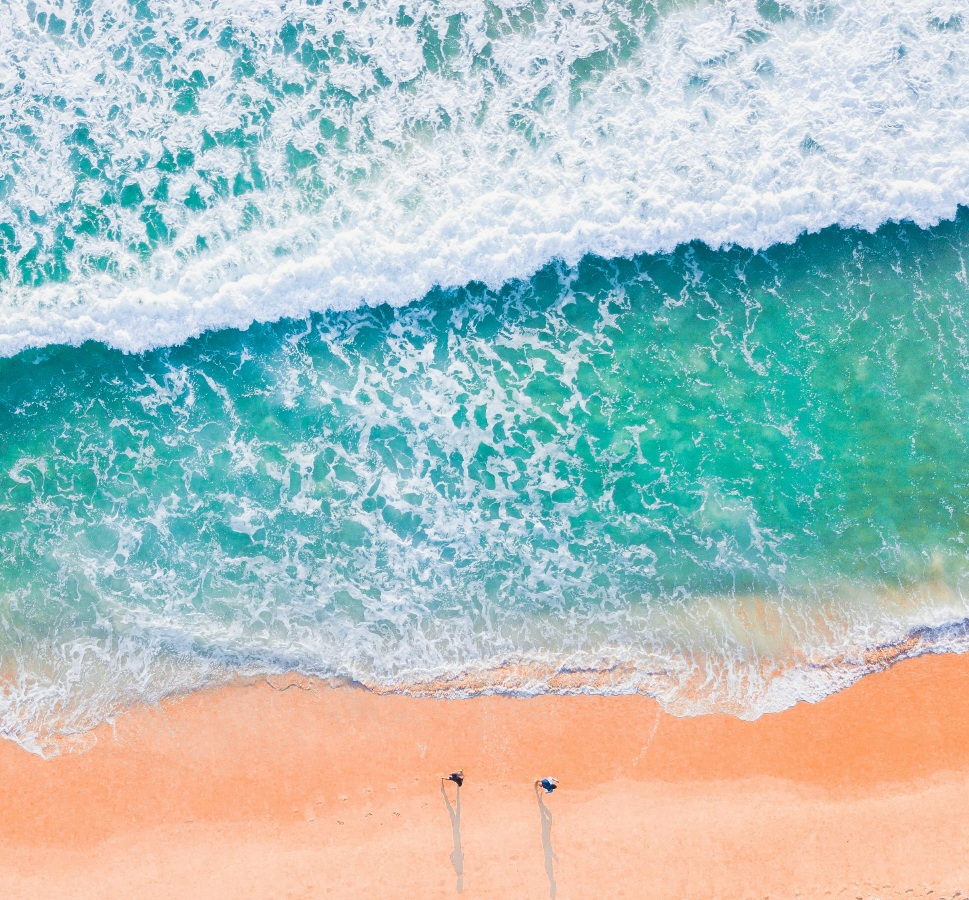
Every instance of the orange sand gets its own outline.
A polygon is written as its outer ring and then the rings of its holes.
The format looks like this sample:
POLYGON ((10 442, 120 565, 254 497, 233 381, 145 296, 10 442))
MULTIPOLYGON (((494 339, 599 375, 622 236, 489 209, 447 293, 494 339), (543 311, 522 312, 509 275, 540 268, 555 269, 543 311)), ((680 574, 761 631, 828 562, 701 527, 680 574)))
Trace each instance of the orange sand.
POLYGON ((373 695, 360 689, 301 685, 281 692, 261 683, 205 692, 153 709, 137 710, 100 734, 94 750, 44 761, 0 741, 0 898, 192 898, 439 897, 462 891, 467 897, 541 898, 556 890, 559 898, 969 897, 969 656, 939 656, 905 662, 826 700, 748 723, 721 716, 677 720, 643 697, 482 698, 451 702, 373 695), (461 766, 466 770, 460 813, 450 812, 435 774, 461 766), (563 785, 541 808, 531 783, 539 775, 556 775, 563 785))

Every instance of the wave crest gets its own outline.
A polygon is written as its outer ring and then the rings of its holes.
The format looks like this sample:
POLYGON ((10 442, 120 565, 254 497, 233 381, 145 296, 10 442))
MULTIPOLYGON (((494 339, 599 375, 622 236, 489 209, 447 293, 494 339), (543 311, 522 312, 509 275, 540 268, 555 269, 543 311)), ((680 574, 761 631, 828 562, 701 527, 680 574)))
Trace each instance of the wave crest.
POLYGON ((2 127, 0 353, 10 356, 27 347, 96 340, 130 351, 175 344, 203 331, 364 304, 406 304, 433 289, 480 281, 492 286, 531 274, 553 257, 573 263, 587 253, 616 257, 667 250, 688 241, 761 248, 834 224, 872 229, 891 219, 925 225, 951 217, 969 197, 969 42, 956 9, 938 0, 767 4, 746 0, 636 7, 610 2, 573 5, 460 3, 446 11, 435 3, 370 2, 352 10, 273 3, 210 6, 185 0, 157 7, 94 3, 68 14, 6 6, 0 18, 13 50, 0 63, 0 98, 12 111, 2 127))

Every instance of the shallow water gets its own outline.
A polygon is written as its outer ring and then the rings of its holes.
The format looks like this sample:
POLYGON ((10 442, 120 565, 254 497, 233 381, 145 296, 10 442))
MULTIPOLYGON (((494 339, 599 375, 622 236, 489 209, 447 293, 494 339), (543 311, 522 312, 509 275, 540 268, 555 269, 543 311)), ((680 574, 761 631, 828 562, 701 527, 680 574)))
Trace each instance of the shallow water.
POLYGON ((808 661, 817 664, 965 618, 969 376, 962 258, 969 243, 969 216, 932 230, 889 225, 874 235, 836 229, 761 253, 685 247, 670 255, 548 266, 529 281, 436 293, 406 308, 331 312, 302 321, 213 333, 180 347, 134 356, 93 344, 28 352, 0 363, 0 496, 4 658, 16 678, 6 728, 19 728, 42 693, 48 715, 102 716, 113 704, 240 671, 296 671, 350 677, 379 687, 473 688, 482 671, 525 661, 530 675, 499 674, 491 684, 538 691, 560 668, 588 670, 592 689, 657 691, 674 709, 730 709, 750 716, 825 688, 793 682, 779 694, 772 678, 808 661))

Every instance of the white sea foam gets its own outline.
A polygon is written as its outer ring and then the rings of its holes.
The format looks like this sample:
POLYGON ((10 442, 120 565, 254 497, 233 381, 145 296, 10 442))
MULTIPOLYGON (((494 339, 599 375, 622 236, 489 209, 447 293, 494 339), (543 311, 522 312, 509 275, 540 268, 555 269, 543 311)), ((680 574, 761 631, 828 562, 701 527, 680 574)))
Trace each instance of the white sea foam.
POLYGON ((97 340, 131 351, 177 343, 203 331, 362 304, 405 304, 435 287, 482 281, 492 286, 533 272, 550 259, 662 251, 691 240, 759 248, 834 224, 872 229, 890 219, 933 224, 969 198, 969 38, 958 4, 943 0, 852 0, 771 4, 731 0, 632 9, 612 2, 543 5, 376 2, 351 11, 330 3, 302 10, 294 4, 175 2, 151 11, 96 0, 86 12, 50 4, 7 4, 0 12, 6 49, 0 72, 0 217, 16 234, 4 251, 13 277, 0 288, 0 354, 11 355, 29 346, 97 340), (60 280, 26 283, 59 245, 64 259, 60 280), (151 206, 164 219, 169 237, 142 251, 151 206), (157 164, 180 147, 192 150, 195 162, 165 173, 157 164), (103 203, 102 194, 137 184, 143 201, 103 203), (78 153, 99 171, 79 177, 78 153), (102 216, 96 229, 79 228, 83 216, 102 216), (207 209, 185 207, 192 190, 207 209), (329 47, 323 72, 314 53, 329 47))
MULTIPOLYGON (((412 696, 458 698, 497 693, 524 697, 546 694, 648 695, 671 714, 685 716, 725 713, 749 720, 790 708, 798 702, 816 702, 898 662, 929 653, 969 652, 969 609, 963 599, 926 586, 903 595, 851 590, 836 599, 838 607, 816 608, 798 623, 798 631, 752 629, 750 615, 763 598, 710 597, 690 612, 657 608, 623 612, 630 640, 609 642, 610 623, 600 618, 567 635, 561 622, 534 620, 524 627, 501 627, 489 633, 471 629, 470 623, 427 619, 405 640, 387 644, 365 624, 333 620, 297 641, 255 637, 237 625, 202 619, 173 621, 141 608, 110 648, 91 638, 37 644, 21 655, 0 686, 0 735, 43 757, 88 749, 96 742, 91 731, 133 707, 235 680, 296 674, 313 679, 351 681, 380 693, 404 693, 412 696), (569 648, 556 651, 498 650, 502 645, 520 647, 531 638, 569 648), (458 663, 460 656, 475 655, 474 663, 458 663)), ((791 615, 791 608, 772 613, 778 621, 791 615)))

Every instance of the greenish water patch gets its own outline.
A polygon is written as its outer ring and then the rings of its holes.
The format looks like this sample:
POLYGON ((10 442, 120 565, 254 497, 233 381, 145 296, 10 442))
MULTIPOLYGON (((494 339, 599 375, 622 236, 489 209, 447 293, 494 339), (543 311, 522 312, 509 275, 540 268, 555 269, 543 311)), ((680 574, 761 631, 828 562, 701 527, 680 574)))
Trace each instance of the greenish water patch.
MULTIPOLYGON (((212 334, 170 349, 131 356, 93 344, 26 352, 0 363, 0 659, 24 692, 42 684, 66 708, 90 698, 89 662, 136 674, 98 704, 150 692, 157 670, 294 669, 385 684, 519 658, 600 660, 693 675, 713 654, 726 669, 764 662, 725 620, 751 596, 762 596, 805 658, 963 619, 969 496, 969 330, 965 260, 969 215, 955 221, 929 230, 890 224, 874 235, 834 229, 761 253, 688 246, 668 255, 548 266, 528 282, 437 292, 408 307, 367 309, 212 334)), ((708 708, 761 703, 768 688, 719 682, 706 685, 708 708)))

